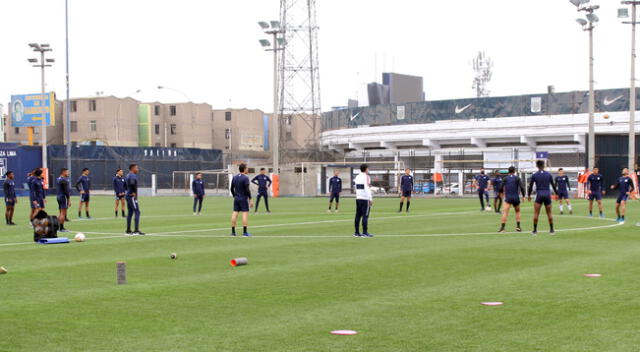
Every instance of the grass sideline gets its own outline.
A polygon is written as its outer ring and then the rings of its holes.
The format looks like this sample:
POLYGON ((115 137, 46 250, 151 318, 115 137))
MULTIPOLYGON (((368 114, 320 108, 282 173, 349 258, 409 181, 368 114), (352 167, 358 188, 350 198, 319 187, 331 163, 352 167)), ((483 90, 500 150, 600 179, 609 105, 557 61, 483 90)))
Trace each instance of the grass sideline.
MULTIPOLYGON (((496 234, 500 218, 492 212, 481 213, 476 199, 413 199, 410 214, 397 214, 398 199, 377 199, 372 211, 370 228, 376 239, 352 238, 354 201, 346 198, 339 214, 327 214, 325 198, 271 199, 273 214, 250 214, 250 229, 254 238, 229 238, 230 199, 206 198, 202 217, 191 216, 191 198, 141 198, 142 230, 152 235, 143 237, 123 237, 124 219, 113 219, 112 197, 92 197, 92 220, 76 220, 76 198, 68 229, 87 233, 87 242, 62 245, 39 245, 28 243, 32 235, 26 224, 26 204, 21 198, 15 219, 19 227, 0 227, 0 264, 10 271, 0 277, 0 351, 451 351, 639 351, 637 288, 640 258, 638 202, 630 201, 626 225, 615 226, 613 200, 605 201, 608 219, 586 218, 586 201, 574 201, 574 215, 556 216, 557 236, 547 236, 546 218, 542 217, 538 238, 530 237, 532 205, 524 203, 523 233, 496 234), (127 261, 128 285, 117 286, 115 269, 117 260, 127 261), (250 258, 248 266, 231 268, 229 259, 242 256, 250 258), (332 336, 329 330, 357 329, 357 336, 332 336), (484 307, 481 301, 505 301, 502 307, 484 307), (584 273, 601 273, 602 278, 584 278, 584 273), (177 261, 168 258, 173 251, 179 255, 177 261)), ((513 231, 515 223, 511 214, 506 230, 513 231)))

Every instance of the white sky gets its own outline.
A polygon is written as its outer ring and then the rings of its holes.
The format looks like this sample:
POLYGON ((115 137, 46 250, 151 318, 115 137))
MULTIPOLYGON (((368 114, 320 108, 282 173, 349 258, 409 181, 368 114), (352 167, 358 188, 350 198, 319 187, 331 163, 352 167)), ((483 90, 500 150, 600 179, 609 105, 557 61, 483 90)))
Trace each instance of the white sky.
MULTIPOLYGON (((381 72, 389 71, 423 76, 427 100, 468 97, 473 95, 471 60, 479 50, 484 50, 494 61, 494 75, 489 87, 493 96, 545 92, 547 85, 555 85, 557 91, 587 89, 588 39, 575 20, 579 16, 568 0, 455 0, 317 0, 318 10, 322 107, 345 106, 348 98, 359 98, 362 105, 367 103, 365 84, 374 80, 381 81, 381 72)), ((70 0, 70 45, 72 97, 95 95, 99 91, 118 96, 130 95, 139 100, 184 101, 185 97, 173 91, 159 91, 154 87, 161 85, 178 89, 196 102, 207 102, 215 108, 259 108, 270 112, 272 104, 272 55, 261 49, 257 39, 265 38, 256 21, 278 19, 279 0, 70 0), (139 88, 143 93, 132 95, 139 88)), ((32 55, 27 42, 48 42, 54 49, 55 66, 47 71, 48 90, 55 90, 59 99, 64 99, 64 0, 0 0, 0 102, 8 103, 11 94, 35 93, 40 91, 39 71, 25 60, 32 55)), ((629 86, 630 27, 616 19, 618 0, 600 0, 600 22, 595 31, 595 88, 616 88, 629 86)))

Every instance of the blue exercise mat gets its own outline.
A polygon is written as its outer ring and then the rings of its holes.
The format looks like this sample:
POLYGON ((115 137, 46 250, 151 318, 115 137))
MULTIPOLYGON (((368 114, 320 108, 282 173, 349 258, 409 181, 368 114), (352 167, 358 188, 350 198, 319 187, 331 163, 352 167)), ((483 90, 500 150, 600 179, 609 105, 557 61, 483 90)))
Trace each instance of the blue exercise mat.
POLYGON ((69 239, 65 237, 61 237, 59 238, 41 238, 38 242, 41 244, 54 244, 65 243, 69 243, 69 239))

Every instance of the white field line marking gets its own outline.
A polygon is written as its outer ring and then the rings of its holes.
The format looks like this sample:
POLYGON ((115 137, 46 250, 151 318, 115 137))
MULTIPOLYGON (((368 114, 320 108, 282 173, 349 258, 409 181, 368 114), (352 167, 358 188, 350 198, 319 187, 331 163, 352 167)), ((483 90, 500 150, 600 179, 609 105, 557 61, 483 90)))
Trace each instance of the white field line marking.
MULTIPOLYGON (((232 236, 226 235, 184 235, 190 233, 216 231, 228 230, 228 226, 224 228, 218 228, 198 230, 179 231, 149 234, 146 236, 165 237, 207 238, 233 238, 232 236)), ((503 233, 491 232, 479 232, 471 233, 425 234, 378 235, 375 237, 442 237, 465 236, 494 235, 525 234, 528 232, 507 232, 503 233)), ((254 238, 350 238, 353 236, 345 235, 268 235, 264 236, 258 236, 254 238)), ((275 224, 252 226, 252 228, 261 228, 289 226, 351 221, 351 219, 343 219, 341 220, 327 220, 311 222, 306 222, 275 224)), ((457 215, 466 213, 477 212, 475 211, 466 211, 468 212, 435 213, 431 214, 419 215, 384 217, 376 218, 380 220, 391 219, 404 219, 410 217, 422 217, 452 215, 457 215)), ((90 238, 91 240, 136 237, 138 236, 126 236, 120 233, 82 232, 86 234, 106 235, 104 236, 90 238)), ((621 226, 617 223, 615 224, 580 228, 558 229, 555 232, 576 231, 584 231, 621 226)), ((34 242, 18 242, 12 243, 0 244, 0 247, 34 244, 34 242)), ((612 221, 616 220, 605 218, 594 218, 583 216, 591 220, 612 221)), ((78 233, 82 231, 70 231, 70 233, 78 233)))

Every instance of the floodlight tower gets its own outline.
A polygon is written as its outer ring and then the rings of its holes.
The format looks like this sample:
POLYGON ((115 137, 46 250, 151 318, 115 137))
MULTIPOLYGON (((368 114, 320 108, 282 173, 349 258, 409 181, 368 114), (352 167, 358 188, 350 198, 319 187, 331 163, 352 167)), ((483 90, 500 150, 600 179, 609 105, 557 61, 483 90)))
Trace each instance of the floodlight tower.
MULTIPOLYGON (((29 46, 35 52, 40 53, 40 59, 34 58, 29 58, 28 62, 33 64, 32 67, 37 67, 41 69, 41 117, 42 121, 41 128, 41 137, 42 159, 42 168, 47 169, 47 128, 45 101, 45 67, 51 67, 55 60, 51 58, 45 58, 45 53, 53 51, 49 44, 30 43, 29 46)), ((55 102, 50 100, 49 103, 51 107, 55 102)), ((50 120, 54 120, 55 116, 50 116, 50 120)))
MULTIPOLYGON (((635 121, 636 99, 635 74, 636 46, 636 24, 638 23, 636 20, 637 5, 639 5, 640 1, 635 0, 633 1, 622 1, 622 5, 631 5, 631 17, 630 21, 623 21, 624 24, 631 24, 632 33, 631 38, 631 63, 629 109, 630 113, 629 120, 629 132, 628 139, 629 144, 628 167, 630 172, 636 169, 635 160, 635 121)), ((618 17, 622 19, 629 18, 628 8, 620 8, 618 11, 618 17)))
MULTIPOLYGON (((280 87, 279 108, 280 114, 287 122, 287 126, 294 121, 301 121, 310 129, 310 133, 305 139, 304 146, 298 145, 296 149, 306 147, 309 152, 303 159, 310 159, 313 151, 317 150, 317 122, 320 117, 321 111, 318 45, 318 27, 316 17, 316 0, 280 0, 280 24, 282 28, 285 47, 281 52, 281 58, 279 62, 280 87)), ((286 161, 291 161, 294 155, 286 147, 282 156, 286 161)), ((280 142, 282 146, 287 140, 287 133, 281 133, 280 142)))
POLYGON ((593 65, 594 60, 593 51, 593 30, 596 24, 599 20, 594 11, 598 9, 599 5, 587 5, 590 0, 568 0, 576 7, 578 11, 586 11, 586 19, 582 18, 578 18, 576 21, 582 26, 584 31, 588 31, 589 35, 589 97, 588 108, 589 112, 588 133, 588 168, 592 170, 595 165, 595 141, 594 118, 595 103, 594 88, 593 65))

